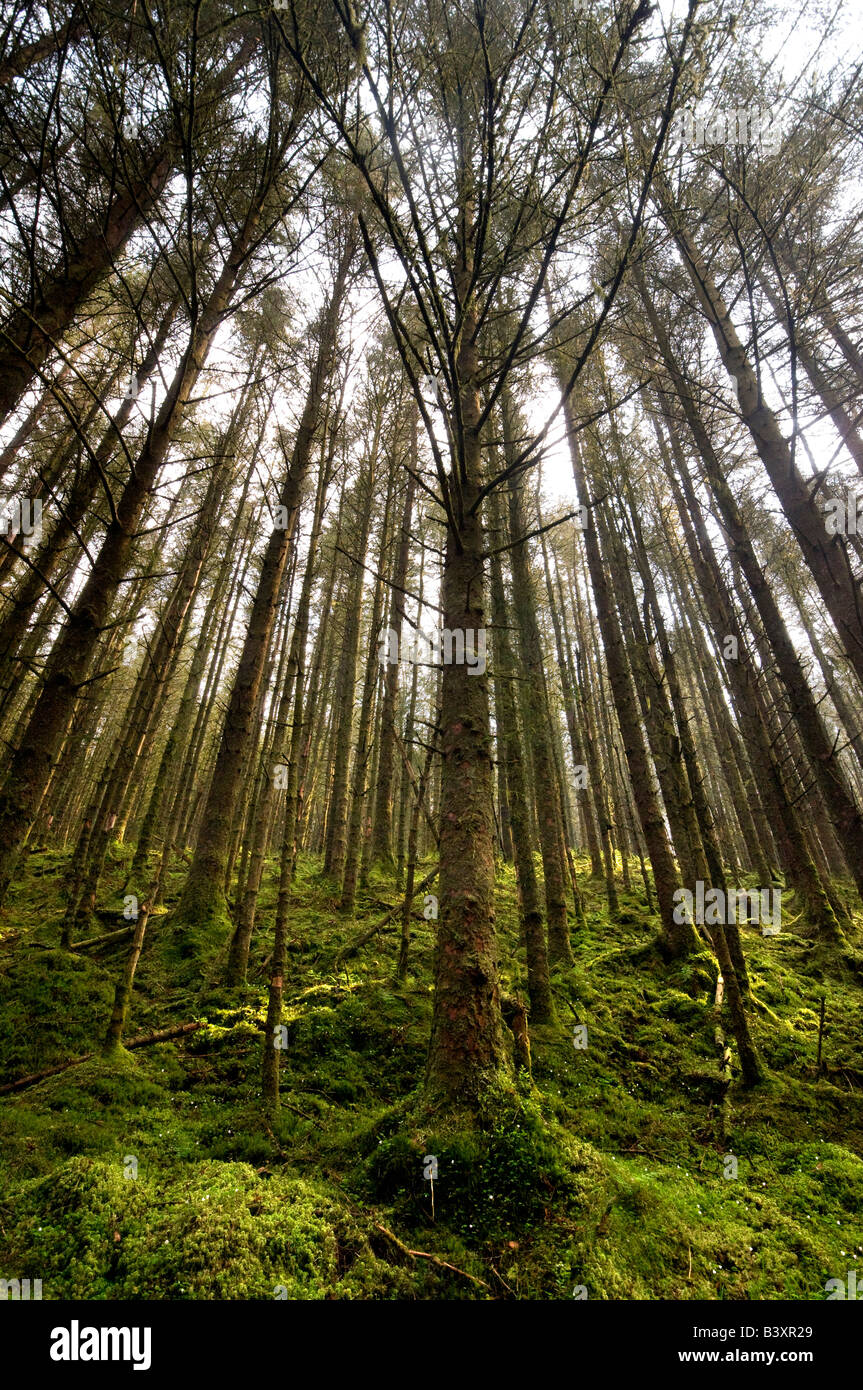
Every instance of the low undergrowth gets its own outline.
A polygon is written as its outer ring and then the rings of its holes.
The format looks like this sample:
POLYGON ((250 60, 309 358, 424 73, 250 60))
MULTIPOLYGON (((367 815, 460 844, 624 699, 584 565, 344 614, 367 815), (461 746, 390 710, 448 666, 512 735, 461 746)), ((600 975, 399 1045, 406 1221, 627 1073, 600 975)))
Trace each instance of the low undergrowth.
MULTIPOLYGON (((422 1083, 431 1017, 433 923, 417 918, 408 979, 394 982, 397 932, 382 931, 352 958, 343 949, 397 901, 393 884, 379 878, 360 893, 354 919, 339 914, 334 890, 310 860, 301 862, 292 914, 285 990, 282 1110, 268 1121, 259 1104, 260 1064, 275 893, 274 865, 265 880, 247 985, 230 991, 222 982, 228 940, 213 931, 194 971, 184 971, 170 915, 154 919, 139 967, 130 1029, 136 1034, 194 1019, 206 1024, 190 1037, 103 1058, 99 1052, 124 945, 74 954, 59 950, 63 856, 36 852, 0 927, 0 1052, 7 1081, 92 1051, 91 1059, 0 1100, 0 1277, 42 1278, 44 1298, 130 1299, 418 1298, 822 1299, 826 1280, 863 1267, 863 1045, 859 925, 847 947, 832 949, 793 931, 769 938, 744 931, 753 985, 753 1030, 770 1075, 767 1084, 748 1093, 734 1080, 727 1100, 720 1085, 712 1014, 715 968, 708 955, 669 968, 651 948, 657 926, 638 893, 622 893, 619 918, 610 922, 600 886, 584 878, 588 920, 573 932, 574 965, 553 976, 557 1023, 531 1029, 533 1078, 502 1079, 489 1090, 479 1116, 435 1115, 423 1105, 422 1083), (826 1019, 820 1070, 816 1062, 821 999, 826 1019)), ((497 889, 503 984, 508 993, 525 995, 513 873, 503 867, 497 889)), ((169 884, 168 909, 178 898, 180 879, 169 884)))

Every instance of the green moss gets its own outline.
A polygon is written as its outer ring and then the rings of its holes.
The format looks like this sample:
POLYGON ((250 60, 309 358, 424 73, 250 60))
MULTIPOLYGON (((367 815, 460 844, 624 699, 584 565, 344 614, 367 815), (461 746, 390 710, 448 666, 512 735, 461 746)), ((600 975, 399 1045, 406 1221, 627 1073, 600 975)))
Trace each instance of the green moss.
POLYGON ((438 1176, 434 1185, 436 1218, 468 1241, 494 1240, 526 1231, 552 1207, 559 1210, 583 1206, 602 1168, 596 1154, 572 1138, 551 1114, 544 1114, 537 1099, 520 1097, 502 1090, 488 1096, 481 1124, 465 1130, 453 1125, 414 1124, 388 1138, 380 1138, 367 1166, 370 1193, 394 1205, 403 1221, 420 1226, 431 1224, 432 1197, 429 1156, 436 1158, 438 1176))
MULTIPOLYGON (((277 867, 268 863, 246 987, 231 991, 221 982, 230 922, 153 924, 138 968, 129 1032, 198 1019, 208 1026, 180 1041, 98 1056, 124 948, 93 958, 57 950, 65 859, 39 851, 16 886, 0 958, 0 1046, 10 1078, 92 1051, 96 1056, 0 1102, 0 1273, 42 1278, 46 1298, 273 1298, 277 1286, 296 1298, 571 1298, 577 1284, 592 1298, 823 1298, 826 1278, 844 1275, 863 1255, 863 1119, 858 1102, 863 1078, 859 942, 844 952, 788 932, 774 939, 743 929, 754 990, 753 1030, 772 1077, 755 1096, 738 1087, 736 1065, 721 1132, 713 1007, 716 965, 704 952, 668 967, 654 948, 657 923, 636 890, 612 925, 586 859, 578 864, 586 895, 586 921, 573 936, 576 963, 553 973, 558 1023, 531 1029, 533 1089, 501 1084, 488 1093, 479 1113, 429 1112, 421 1090, 430 1025, 434 923, 416 922, 407 984, 393 985, 398 930, 380 932, 355 958, 340 959, 351 933, 377 920, 398 895, 386 872, 357 895, 356 926, 341 916, 314 860, 300 859, 292 904, 284 1008, 288 1045, 281 1059, 283 1110, 272 1123, 260 1111, 260 1074, 277 867), (815 1068, 821 995, 827 998, 821 1074, 815 1068), (434 1216, 422 1159, 435 1155, 434 1216), (587 1024, 588 1047, 574 1048, 575 1023, 587 1024), (727 1155, 737 1162, 737 1178, 724 1177, 727 1155), (406 1254, 404 1247, 436 1256, 439 1263, 406 1254)), ((504 989, 527 994, 513 868, 504 865, 498 877, 496 904, 504 989)), ((121 855, 107 869, 106 901, 115 902, 124 869, 121 855)), ((181 864, 168 882, 168 907, 178 899, 186 872, 181 864)))
POLYGON ((18 952, 4 971, 0 972, 0 1053, 4 1068, 10 1076, 35 1072, 90 1050, 93 1044, 92 1024, 94 1018, 107 1020, 113 998, 113 988, 104 968, 84 955, 74 955, 58 949, 30 948, 18 952))
POLYGON ((45 1298, 178 1299, 306 1299, 357 1296, 373 1280, 380 1297, 405 1290, 398 1273, 376 1259, 360 1226, 324 1193, 305 1181, 280 1176, 264 1181, 248 1165, 202 1162, 184 1171, 140 1169, 134 1178, 120 1156, 114 1161, 72 1158, 50 1177, 23 1186, 20 1195, 21 1214, 17 1228, 19 1267, 41 1272, 45 1298))

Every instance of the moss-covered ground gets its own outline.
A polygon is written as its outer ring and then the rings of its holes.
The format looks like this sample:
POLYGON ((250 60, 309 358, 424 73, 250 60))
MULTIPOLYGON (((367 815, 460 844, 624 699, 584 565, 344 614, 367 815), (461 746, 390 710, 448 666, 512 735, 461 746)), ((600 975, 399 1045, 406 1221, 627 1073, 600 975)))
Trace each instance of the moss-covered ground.
MULTIPOLYGON (((229 992, 221 982, 227 942, 214 940, 206 957, 190 956, 167 915, 153 918, 137 975, 130 1034, 202 1019, 207 1025, 187 1038, 103 1057, 98 1053, 125 945, 72 954, 58 949, 64 857, 36 852, 0 926, 0 1055, 6 1081, 93 1050, 93 1058, 0 1100, 0 1278, 42 1278, 45 1299, 326 1299, 824 1299, 826 1281, 863 1267, 863 985, 860 929, 843 949, 821 946, 793 926, 775 938, 744 931, 754 990, 753 1028, 771 1079, 749 1093, 734 1080, 723 1105, 712 1009, 716 969, 707 955, 670 969, 652 948, 656 926, 638 894, 622 894, 620 915, 610 922, 600 886, 585 879, 587 924, 572 931, 576 965, 554 975, 558 1023, 531 1030, 532 1083, 523 1075, 489 1095, 478 1125, 424 1111, 421 1093, 431 1014, 433 922, 416 921, 410 976, 395 984, 396 932, 383 931, 355 956, 340 960, 342 949, 398 901, 394 884, 381 878, 360 895, 355 919, 339 914, 334 891, 311 861, 301 863, 291 920, 280 1116, 268 1122, 258 1102, 267 974, 275 896, 274 869, 265 881, 247 986, 229 992), (822 1069, 816 1069, 819 1006, 826 999, 822 1069), (423 1177, 428 1154, 437 1159, 437 1180, 423 1177), (576 1024, 587 1025, 586 1047, 575 1047, 576 1024)), ((513 872, 500 868, 498 912, 504 988, 525 994, 513 872)), ((123 850, 114 858, 116 925, 122 925, 123 850)), ((168 907, 179 896, 179 876, 167 895, 168 907)))

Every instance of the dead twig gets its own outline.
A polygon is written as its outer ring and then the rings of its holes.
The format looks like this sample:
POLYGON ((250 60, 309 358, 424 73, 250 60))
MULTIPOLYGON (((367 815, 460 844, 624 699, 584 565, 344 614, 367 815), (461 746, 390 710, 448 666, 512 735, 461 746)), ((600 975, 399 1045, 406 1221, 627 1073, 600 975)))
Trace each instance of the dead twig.
POLYGON ((383 1234, 405 1255, 414 1259, 420 1258, 428 1260, 435 1266, 455 1273, 467 1279, 474 1284, 484 1288, 491 1292, 491 1286, 484 1281, 428 1252, 410 1249, 382 1223, 375 1221, 375 1227, 383 1234))

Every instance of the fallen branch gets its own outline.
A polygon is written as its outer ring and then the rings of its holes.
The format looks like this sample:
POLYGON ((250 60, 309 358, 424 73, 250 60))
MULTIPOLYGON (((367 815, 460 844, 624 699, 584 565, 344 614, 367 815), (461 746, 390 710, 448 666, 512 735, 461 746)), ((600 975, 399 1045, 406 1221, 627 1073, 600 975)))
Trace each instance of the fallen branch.
MULTIPOLYGON (((23 1090, 45 1079, 91 1059, 96 1054, 92 1051, 85 1054, 9 1083, 0 1086, 0 1094, 23 1090)), ((136 1037, 123 1044, 129 1050, 164 1041, 196 1031, 205 1026, 202 1022, 194 1021, 136 1037)))
POLYGON ((131 935, 134 930, 134 924, 102 935, 81 940, 70 944, 69 949, 73 951, 77 951, 114 942, 131 935))
MULTIPOLYGON (((384 929, 392 919, 402 912, 405 905, 404 899, 394 907, 381 919, 366 932, 342 951, 337 958, 337 963, 355 954, 380 931, 384 929)), ((435 879, 439 871, 439 865, 435 865, 433 869, 414 887, 412 898, 417 896, 421 892, 435 879)))
POLYGON ((143 1035, 139 1035, 123 1044, 124 1048, 128 1050, 171 1039, 175 1037, 188 1034, 199 1030, 206 1025, 200 1021, 194 1021, 159 1030, 143 1035))
POLYGON ((280 1095, 279 1104, 301 1117, 319 1129, 325 1128, 320 1121, 297 1106, 288 1101, 280 1095))
POLYGON ((420 1258, 428 1260, 435 1266, 455 1273, 467 1279, 476 1285, 491 1291, 490 1285, 484 1281, 428 1252, 410 1249, 383 1224, 375 1221, 375 1227, 380 1231, 405 1255, 414 1259, 420 1258))
POLYGON ((507 1291, 513 1298, 517 1298, 518 1296, 508 1283, 500 1274, 494 1265, 490 1265, 491 1271, 507 1291))

